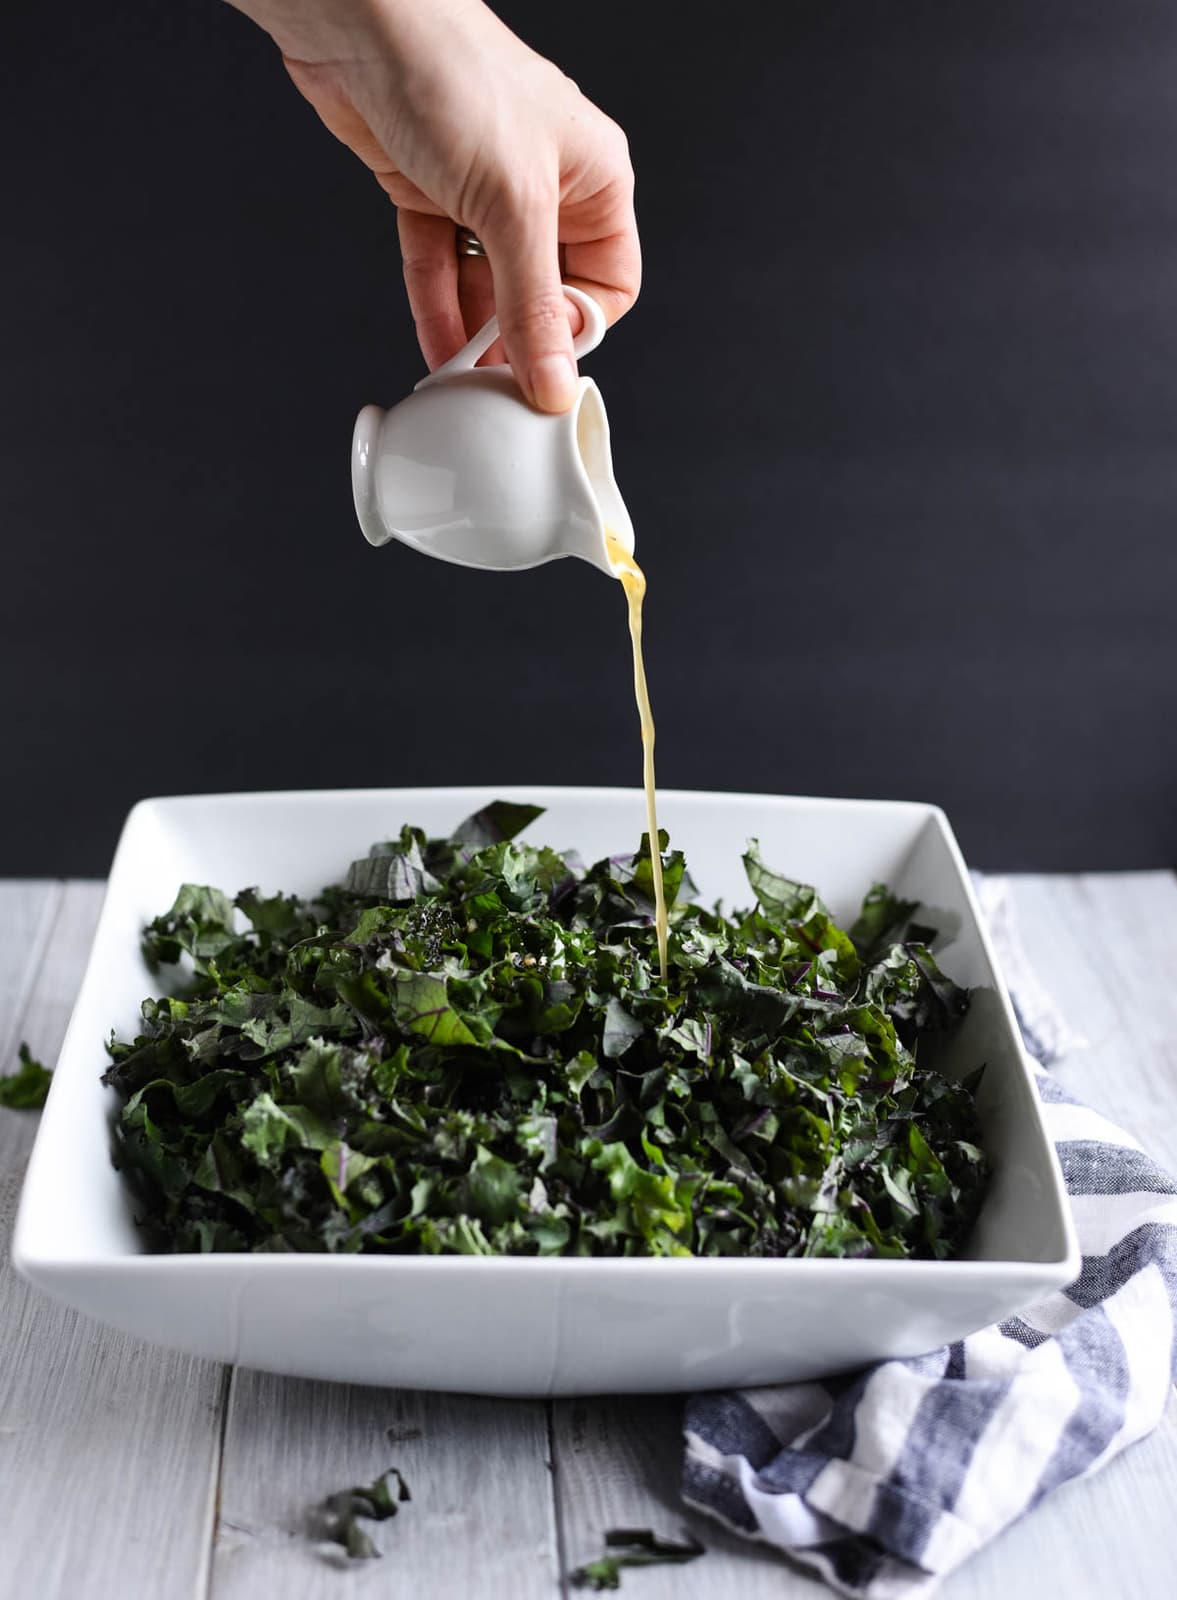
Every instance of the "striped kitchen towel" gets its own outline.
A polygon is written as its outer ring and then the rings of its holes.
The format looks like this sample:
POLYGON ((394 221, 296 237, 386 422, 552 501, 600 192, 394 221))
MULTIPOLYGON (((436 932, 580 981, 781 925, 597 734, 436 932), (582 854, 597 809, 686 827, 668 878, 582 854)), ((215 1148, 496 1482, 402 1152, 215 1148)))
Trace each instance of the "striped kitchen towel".
MULTIPOLYGON (((1083 1262, 1079 1278, 1029 1311, 920 1358, 890 1361, 841 1379, 692 1397, 687 1406, 684 1498, 743 1534, 775 1545, 818 1572, 837 1592, 866 1600, 910 1600, 932 1592, 944 1576, 1058 1486, 1095 1471, 1158 1424, 1166 1406, 1177 1358, 1177 1185, 1128 1135, 1068 1095, 1048 1073, 1036 1071, 1036 1081, 1071 1199, 1083 1262)), ((1036 1012, 1039 1027, 1027 1030, 1027 1044, 1063 1036, 1039 987, 1025 985, 1018 1013, 1036 1012)), ((1027 970, 1000 951, 1014 993, 1027 970)))

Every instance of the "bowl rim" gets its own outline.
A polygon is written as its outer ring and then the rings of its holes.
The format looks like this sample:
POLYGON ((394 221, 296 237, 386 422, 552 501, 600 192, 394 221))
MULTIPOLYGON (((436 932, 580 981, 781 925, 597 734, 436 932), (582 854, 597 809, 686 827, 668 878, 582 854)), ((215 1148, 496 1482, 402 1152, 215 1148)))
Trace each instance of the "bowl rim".
MULTIPOLYGON (((696 1256, 437 1255, 312 1252, 180 1252, 122 1251, 76 1256, 50 1253, 30 1247, 36 1219, 30 1215, 36 1176, 53 1155, 53 1102, 61 1087, 55 1074, 27 1168, 11 1242, 12 1265, 25 1281, 51 1288, 57 1278, 171 1276, 196 1273, 281 1277, 318 1272, 398 1272, 452 1275, 464 1272, 578 1274, 589 1271, 634 1279, 642 1269, 650 1273, 724 1276, 786 1272, 793 1278, 863 1277, 864 1283, 884 1283, 893 1276, 986 1282, 1020 1274, 1047 1287, 1070 1282, 1082 1267, 1077 1235, 1056 1150, 1046 1130, 1034 1076, 971 877, 945 811, 936 803, 913 800, 782 794, 773 792, 659 788, 659 798, 677 804, 786 802, 849 814, 883 810, 925 819, 935 826, 963 889, 973 925, 995 982, 995 990, 1029 1094, 1046 1168, 1042 1173, 1061 1223, 1063 1250, 1054 1257, 929 1258, 696 1256)), ((112 894, 138 845, 137 832, 153 814, 196 807, 241 806, 249 809, 291 804, 359 805, 414 796, 436 803, 487 803, 487 797, 566 801, 593 797, 639 800, 644 791, 631 786, 511 783, 233 791, 148 796, 133 803, 120 830, 90 948, 58 1056, 59 1063, 70 1050, 113 900, 112 894)))

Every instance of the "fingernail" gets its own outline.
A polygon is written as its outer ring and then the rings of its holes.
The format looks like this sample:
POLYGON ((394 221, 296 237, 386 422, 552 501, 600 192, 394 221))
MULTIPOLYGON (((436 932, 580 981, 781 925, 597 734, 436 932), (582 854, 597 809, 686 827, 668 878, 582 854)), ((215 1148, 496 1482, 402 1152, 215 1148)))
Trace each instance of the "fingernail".
POLYGON ((570 408, 575 398, 576 388, 576 374, 572 362, 567 356, 553 354, 542 358, 533 365, 530 374, 532 391, 539 409, 549 412, 563 412, 570 408))

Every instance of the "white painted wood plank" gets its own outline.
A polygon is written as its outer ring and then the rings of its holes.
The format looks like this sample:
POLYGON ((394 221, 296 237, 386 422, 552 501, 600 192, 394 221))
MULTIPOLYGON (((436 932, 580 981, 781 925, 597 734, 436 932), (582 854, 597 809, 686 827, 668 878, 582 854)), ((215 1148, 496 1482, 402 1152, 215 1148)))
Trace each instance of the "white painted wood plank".
POLYGON ((62 883, 54 880, 9 880, 0 883, 0 1075, 7 1075, 17 1068, 18 1029, 26 998, 32 986, 63 891, 62 883))
POLYGON ((1132 1133, 1159 1160, 1177 1172, 1177 878, 1166 872, 1016 877, 1010 879, 1015 909, 1027 955, 1064 1014, 1089 1040, 1089 1048, 1073 1052, 1053 1069, 1060 1082, 1132 1133))
POLYGON ((545 1407, 542 1402, 510 1401, 378 1389, 289 1379, 239 1369, 235 1374, 227 1422, 210 1594, 213 1600, 256 1600, 259 1595, 281 1594, 284 1600, 337 1600, 344 1567, 349 1597, 401 1595, 414 1599, 549 1600, 558 1592, 558 1565, 545 1407), (393 1464, 403 1472, 413 1496, 393 1520, 362 1523, 383 1557, 353 1562, 338 1547, 312 1541, 315 1511, 331 1493, 369 1483, 393 1464))
MULTIPOLYGON (((38 1016, 30 1015, 28 1002, 61 908, 65 885, 55 879, 0 882, 0 1075, 7 1076, 18 1069, 17 1049, 24 1038, 35 1057, 52 1066, 65 1025, 56 1033, 53 1019, 48 1016, 43 1029, 38 1016), (33 1036, 25 1037, 30 1026, 33 1036)), ((36 1115, 0 1109, 0 1238, 3 1242, 2 1274, 23 1173, 38 1124, 36 1115)), ((0 1287, 0 1318, 5 1303, 0 1287)))
MULTIPOLYGON (((0 1394, 0 1538, 5 1570, 20 1575, 21 1592, 51 1600, 123 1600, 126 1596, 187 1597, 202 1593, 220 1429, 222 1370, 214 1365, 164 1353, 109 1331, 27 1289, 13 1274, 7 1257, 16 1197, 36 1122, 34 1115, 0 1110, 0 1394)), ((44 886, 58 909, 26 1003, 18 997, 9 1025, 47 1063, 56 1058, 101 903, 102 884, 44 886)), ((102 1067, 102 1040, 95 1040, 95 1071, 102 1067)))
POLYGON ((705 1546, 706 1554, 690 1563, 652 1567, 622 1576, 623 1586, 634 1590, 634 1600, 721 1600, 738 1595, 740 1600, 819 1600, 825 1586, 773 1550, 728 1532, 712 1519, 687 1511, 678 1490, 682 1459, 682 1396, 627 1396, 602 1399, 555 1401, 553 1431, 557 1491, 567 1572, 603 1554, 605 1530, 616 1527, 648 1527, 671 1539, 687 1530, 705 1546))

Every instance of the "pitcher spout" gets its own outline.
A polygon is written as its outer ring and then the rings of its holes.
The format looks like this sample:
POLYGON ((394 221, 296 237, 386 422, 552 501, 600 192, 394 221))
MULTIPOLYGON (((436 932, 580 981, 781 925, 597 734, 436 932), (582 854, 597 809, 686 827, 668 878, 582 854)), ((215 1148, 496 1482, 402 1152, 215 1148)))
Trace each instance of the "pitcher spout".
POLYGON ((577 547, 567 551, 589 561, 611 577, 617 576, 605 545, 607 532, 629 556, 634 552, 635 537, 632 522, 615 479, 612 460, 608 419, 600 391, 592 380, 582 379, 576 419, 575 438, 576 450, 596 517, 580 528, 577 547))
POLYGON ((376 405, 366 405, 359 414, 354 427, 351 458, 353 495, 356 513, 364 536, 372 546, 382 546, 394 536, 385 526, 379 514, 376 490, 376 469, 380 430, 386 412, 376 405))

